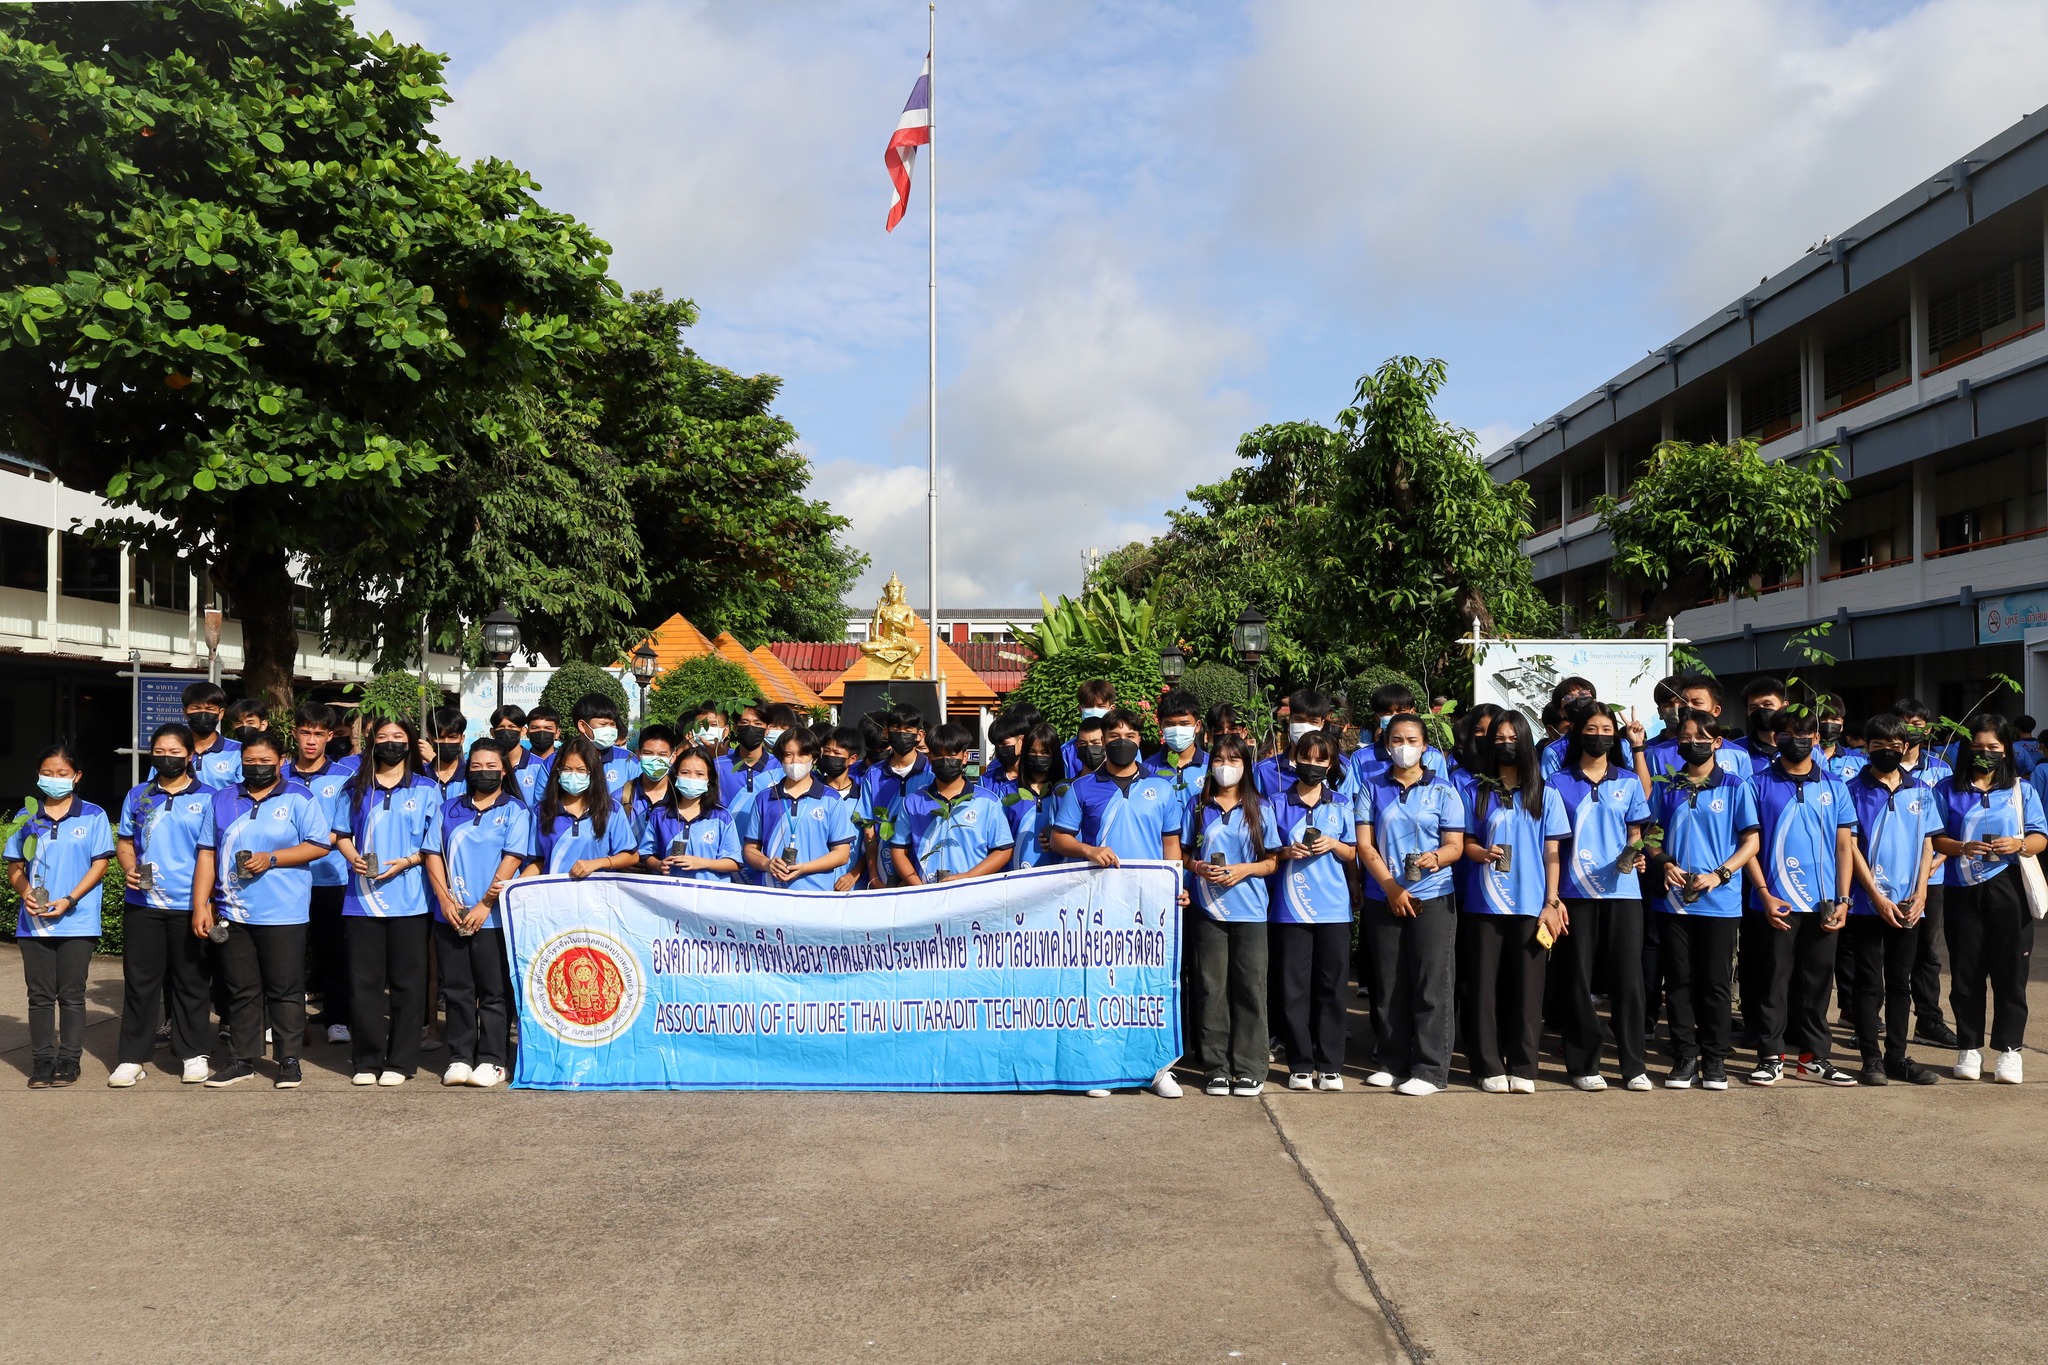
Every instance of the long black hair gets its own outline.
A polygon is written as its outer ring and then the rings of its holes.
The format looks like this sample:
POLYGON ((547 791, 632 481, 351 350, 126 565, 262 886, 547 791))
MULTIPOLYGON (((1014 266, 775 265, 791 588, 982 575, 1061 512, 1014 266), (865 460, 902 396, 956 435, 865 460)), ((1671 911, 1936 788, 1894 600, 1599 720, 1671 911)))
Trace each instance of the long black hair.
POLYGON ((600 838, 605 835, 613 802, 606 782, 603 756, 593 742, 578 729, 565 733, 549 772, 544 792, 537 811, 537 821, 542 831, 550 830, 561 809, 562 794, 560 780, 568 759, 573 756, 581 759, 591 784, 584 792, 593 833, 600 838))
POLYGON ((1243 770, 1236 787, 1239 808, 1243 811, 1246 829, 1255 860, 1264 852, 1262 804, 1253 776, 1258 760, 1251 744, 1240 735, 1230 733, 1218 735, 1212 740, 1209 763, 1200 795, 1201 804, 1206 804, 1215 798, 1218 788, 1215 770, 1218 762, 1236 760, 1243 770))
POLYGON ((1033 723, 1024 737, 1024 746, 1019 755, 1018 784, 1020 788, 1027 786, 1023 771, 1023 760, 1030 755, 1034 744, 1043 747, 1050 760, 1049 770, 1042 782, 1042 794, 1049 794, 1068 779, 1065 767, 1062 737, 1052 724, 1039 720, 1033 723))
MULTIPOLYGON (((1992 771, 1992 787, 1999 789, 2011 789, 2017 784, 2017 772, 2013 750, 2015 739, 2009 720, 2001 714, 1992 712, 1980 712, 1970 718, 1965 727, 1968 737, 1972 742, 1981 734, 1993 734, 2003 744, 2003 753, 1998 764, 1992 771)), ((1974 744, 1969 755, 1958 753, 1958 760, 1970 758, 1971 766, 1964 780, 1975 783, 1974 744)))
POLYGON ((684 760, 694 758, 703 762, 707 770, 707 791, 698 799, 701 812, 722 807, 716 758, 708 747, 700 744, 692 744, 687 747, 676 749, 672 755, 668 788, 661 805, 672 815, 678 815, 682 801, 676 777, 676 770, 684 760))
POLYGON ((1604 716, 1611 721, 1617 742, 1610 750, 1610 762, 1618 766, 1621 725, 1605 705, 1593 699, 1579 699, 1564 707, 1564 720, 1566 745, 1562 761, 1564 768, 1576 770, 1585 754, 1583 743, 1585 727, 1593 718, 1604 716))
POLYGON ((350 776, 347 786, 351 807, 358 805, 367 793, 377 789, 375 752, 376 734, 387 725, 397 725, 405 734, 406 752, 403 764, 407 781, 423 773, 418 751, 419 731, 410 720, 399 717, 382 717, 368 719, 364 754, 356 771, 350 776))
POLYGON ((1484 721, 1490 729, 1504 709, 1494 703, 1479 703, 1465 711, 1453 724, 1453 754, 1458 763, 1467 773, 1481 773, 1484 756, 1479 751, 1480 746, 1479 725, 1484 721))
POLYGON ((1539 758, 1539 745, 1526 718, 1519 711, 1509 710, 1496 719, 1487 746, 1481 775, 1492 780, 1480 783, 1475 821, 1483 822, 1495 791, 1504 789, 1501 784, 1501 761, 1498 746, 1504 729, 1513 729, 1517 740, 1513 768, 1518 780, 1520 799, 1525 811, 1533 816, 1541 817, 1543 805, 1543 786, 1539 758))

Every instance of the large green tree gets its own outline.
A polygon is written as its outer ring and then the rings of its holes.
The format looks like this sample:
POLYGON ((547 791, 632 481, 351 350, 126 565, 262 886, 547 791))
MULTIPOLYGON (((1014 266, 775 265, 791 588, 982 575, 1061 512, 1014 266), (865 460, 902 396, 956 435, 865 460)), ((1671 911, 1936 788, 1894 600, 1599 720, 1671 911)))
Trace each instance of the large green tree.
POLYGON ((546 419, 549 389, 591 347, 613 298, 603 244, 575 220, 541 206, 530 178, 501 160, 465 166, 437 146, 429 120, 446 97, 438 55, 360 33, 332 0, 183 0, 172 3, 0 7, 0 382, 7 394, 4 437, 71 483, 162 519, 111 528, 208 570, 239 610, 248 656, 246 685, 277 703, 287 701, 296 650, 290 562, 380 540, 387 584, 439 566, 432 555, 405 558, 408 537, 451 508, 422 502, 466 461, 543 461, 561 448, 546 419))

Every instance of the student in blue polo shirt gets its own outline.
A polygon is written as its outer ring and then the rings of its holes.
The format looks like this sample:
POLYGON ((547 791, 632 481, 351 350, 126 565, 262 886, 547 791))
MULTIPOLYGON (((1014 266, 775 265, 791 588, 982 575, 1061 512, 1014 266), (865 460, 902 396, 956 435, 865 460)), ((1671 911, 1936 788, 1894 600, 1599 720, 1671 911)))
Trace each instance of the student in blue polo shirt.
POLYGON ((229 699, 217 684, 201 680, 185 686, 180 697, 187 724, 196 736, 192 760, 194 774, 202 784, 216 789, 239 781, 239 743, 221 732, 229 699))
POLYGON ((640 860, 630 822, 602 785, 603 756, 587 736, 575 731, 563 742, 535 810, 534 856, 521 875, 566 875, 577 881, 605 871, 627 871, 640 860))
POLYGON ((1256 754, 1239 735, 1221 735, 1213 742, 1201 789, 1184 818, 1181 839, 1194 911, 1188 917, 1194 1064, 1206 1074, 1205 1093, 1254 1097, 1262 1093, 1268 1061, 1269 879, 1281 866, 1267 846, 1265 811, 1250 777, 1256 754))
POLYGON ((440 786, 422 770, 416 733, 410 721, 387 719, 372 724, 366 761, 335 800, 335 841, 352 872, 343 897, 351 970, 351 1043, 353 1080, 356 1085, 398 1086, 416 1075, 427 1008, 428 951, 431 940, 429 885, 423 868, 428 854, 440 848, 440 786))
POLYGON ((2023 714, 2013 721, 2015 736, 2013 751, 2016 769, 2023 780, 2029 780, 2041 761, 2041 745, 2035 734, 2037 724, 2033 716, 2023 714))
MULTIPOLYGON (((1287 697, 1288 710, 1284 740, 1279 752, 1260 762, 1254 771, 1254 781, 1260 797, 1270 805, 1292 788, 1296 780, 1293 764, 1293 752, 1303 738, 1312 733, 1325 733, 1333 710, 1333 701, 1328 695, 1312 689, 1301 689, 1287 697)), ((1331 790, 1347 796, 1356 788, 1349 769, 1340 753, 1332 761, 1325 779, 1331 790)), ((1335 731, 1331 728, 1328 732, 1334 747, 1335 731)))
POLYGON ((1456 926, 1451 870, 1462 856, 1467 812, 1455 786, 1423 767, 1427 750, 1422 719, 1411 713, 1395 713, 1384 730, 1389 766, 1360 784, 1354 798, 1357 847, 1365 865, 1362 933, 1370 943, 1367 955, 1375 1046, 1369 1087, 1395 1087, 1403 1095, 1426 1096, 1447 1088, 1454 1030, 1453 990, 1456 926))
POLYGON ((671 784, 671 772, 678 749, 678 738, 670 727, 658 723, 643 727, 636 741, 636 766, 632 776, 616 797, 632 825, 636 849, 652 810, 666 803, 671 784))
POLYGON ((731 813, 721 805, 715 759, 703 748, 688 748, 679 755, 669 773, 670 785, 665 799, 649 812, 642 828, 638 849, 645 869, 675 877, 706 881, 731 882, 737 880, 742 867, 742 840, 731 813))
MULTIPOLYGON (((1921 1041, 1938 1047, 1961 1049, 1957 1034, 1945 1020, 1941 1001, 1944 975, 1946 874, 1939 866, 1927 892, 1926 907, 1915 952, 1912 989, 1915 1019, 1914 1035, 1921 1041)), ((1907 750, 1902 770, 1908 777, 1932 789, 1953 770, 1936 750, 1933 729, 1936 717, 1934 711, 1918 699, 1908 698, 1897 701, 1891 710, 1904 721, 1907 750)))
POLYGON ((429 751, 423 755, 423 772, 436 783, 438 797, 443 806, 466 792, 466 745, 467 719, 459 709, 443 707, 432 710, 429 715, 426 737, 430 742, 429 751))
MULTIPOLYGON (((1099 678, 1082 681, 1077 688, 1078 717, 1081 722, 1094 721, 1106 723, 1107 718, 1118 702, 1114 681, 1099 678)), ((1083 740, 1078 728, 1075 738, 1064 745, 1061 756, 1065 771, 1071 775, 1091 771, 1100 764, 1085 763, 1078 751, 1083 740)))
MULTIPOLYGON (((724 806, 743 831, 755 800, 781 777, 781 770, 766 742, 765 705, 750 703, 741 708, 733 733, 733 747, 716 757, 718 783, 724 806)), ((756 880, 748 870, 739 880, 750 882, 756 880)))
POLYGON ((870 765, 863 777, 867 809, 873 813, 877 831, 869 883, 878 888, 896 884, 897 878, 892 855, 888 852, 893 836, 892 816, 906 793, 926 789, 934 779, 928 757, 918 751, 924 728, 924 716, 913 707, 901 706, 887 715, 885 734, 888 752, 881 762, 870 765))
POLYGON ((1814 708, 1818 715, 1818 745, 1815 758, 1830 775, 1844 782, 1861 770, 1867 760, 1864 753, 1848 745, 1844 703, 1837 694, 1821 693, 1815 699, 1814 708))
POLYGON ((1025 742, 1033 723, 1023 712, 1011 707, 993 721, 989 729, 990 759, 975 785, 999 802, 1015 791, 1019 777, 1019 766, 1025 742))
MULTIPOLYGON (((1674 681, 1677 691, 1677 708, 1664 732, 1646 745, 1647 764, 1653 782, 1668 778, 1685 766, 1677 751, 1676 714, 1688 709, 1703 712, 1719 723, 1724 703, 1724 694, 1719 683, 1706 674, 1680 674, 1674 681)), ((1751 775, 1752 767, 1747 751, 1732 745, 1725 745, 1715 750, 1715 763, 1733 776, 1745 780, 1751 775)))
POLYGON ((799 724, 784 729, 776 754, 783 776, 754 802, 743 833, 744 860, 760 877, 762 886, 795 890, 832 891, 840 870, 850 865, 859 838, 853 822, 853 805, 813 776, 821 746, 815 734, 799 724))
POLYGON ((275 1088, 295 1088, 303 1081, 299 1053, 305 1030, 304 974, 313 864, 330 852, 330 810, 304 786, 285 777, 282 746, 267 732, 241 741, 241 782, 213 793, 210 814, 195 862, 192 928, 196 935, 215 938, 229 1000, 228 1029, 233 1056, 203 1082, 209 1088, 224 1088, 251 1077, 264 1049, 266 1025, 277 1064, 275 1088))
POLYGON ((1968 720, 1964 770, 1942 780, 1935 788, 1944 827, 1934 840, 1935 850, 1947 859, 1946 930, 1950 957, 1951 999, 1960 1044, 1954 1074, 1961 1079, 1980 1079, 1986 1041, 1986 981, 1995 1012, 1987 1043, 1999 1053, 1993 1078, 2002 1083, 2021 1084, 2030 954, 2036 929, 2016 862, 2022 853, 2038 855, 2048 848, 2048 825, 2033 787, 2019 782, 2012 758, 2013 736, 2007 719, 1995 713, 1981 713, 1968 720))
MULTIPOLYGON (((321 1011, 307 1020, 307 1027, 316 1039, 324 1028, 328 1043, 347 1043, 351 985, 342 908, 349 866, 337 849, 312 865, 312 886, 308 925, 309 989, 322 997, 321 1011)), ((353 759, 343 762, 329 757, 329 744, 337 731, 343 730, 332 708, 320 702, 301 703, 293 719, 293 755, 285 777, 305 785, 330 812, 330 830, 334 809, 349 777, 359 766, 353 759)))
POLYGON ((1271 950, 1277 959, 1279 994, 1276 1011, 1290 1064, 1289 1090, 1342 1090, 1348 1013, 1345 985, 1351 956, 1352 913, 1347 867, 1357 859, 1357 825, 1353 803, 1331 788, 1328 777, 1339 767, 1336 743, 1322 729, 1311 729, 1295 741, 1290 758, 1291 784, 1264 805, 1267 838, 1279 866, 1270 879, 1271 950))
POLYGON ((1458 922, 1458 967, 1468 1011, 1464 1032, 1469 1069, 1480 1089, 1490 1093, 1535 1093, 1549 944, 1566 934, 1566 913, 1559 898, 1560 844, 1571 830, 1561 798, 1542 781, 1538 752, 1523 716, 1511 711, 1498 718, 1492 729, 1488 767, 1477 784, 1463 842, 1464 859, 1477 865, 1476 893, 1461 904, 1458 922))
MULTIPOLYGON (((1553 687, 1553 699, 1560 720, 1566 727, 1567 733, 1561 733, 1543 748, 1540 761, 1541 776, 1546 780, 1562 766, 1569 738, 1568 718, 1575 704, 1583 702, 1598 704, 1597 692, 1590 680, 1572 676, 1561 681, 1553 687)), ((1616 745, 1616 760, 1622 768, 1634 771, 1639 747, 1633 744, 1617 717, 1616 745)), ((1610 716, 1619 708, 1609 708, 1610 716)))
POLYGON ((929 737, 932 785, 903 795, 891 816, 891 854, 898 879, 912 885, 991 875, 1002 871, 1010 864, 1014 839, 999 801, 966 783, 965 762, 974 740, 964 726, 949 722, 938 727, 929 737))
POLYGON ((687 719, 686 729, 689 746, 702 748, 715 759, 726 751, 729 726, 727 716, 718 704, 706 702, 696 707, 687 719))
POLYGON ((1155 711, 1161 728, 1161 749, 1147 760, 1149 768, 1172 784, 1183 811, 1193 804, 1202 789, 1208 756, 1200 747, 1200 702, 1193 694, 1181 689, 1173 689, 1163 695, 1155 711))
POLYGON ((1841 928, 1846 921, 1854 866, 1855 807, 1842 783, 1827 773, 1818 760, 1818 716, 1811 707, 1782 710, 1776 721, 1777 759, 1752 779, 1760 824, 1760 853, 1745 869, 1751 897, 1745 923, 1762 925, 1755 939, 1762 957, 1755 974, 1763 990, 1758 1064, 1747 1079, 1751 1084, 1770 1085, 1783 1075, 1782 1057, 1788 1045, 1797 1049, 1799 1078, 1837 1086, 1855 1085, 1855 1077, 1831 1063, 1832 1038, 1827 1013, 1841 928))
POLYGON ((1710 714, 1688 708, 1680 711, 1676 740, 1683 767, 1657 785, 1651 801, 1653 821, 1663 832, 1663 847, 1651 858, 1649 883, 1662 889, 1655 906, 1663 917, 1658 932, 1675 1064, 1663 1084, 1669 1089, 1726 1089, 1733 959, 1742 911, 1738 876, 1759 847, 1759 821, 1752 784, 1720 768, 1714 755, 1721 742, 1720 727, 1710 714))
POLYGON ((79 1079, 84 1027, 84 996, 91 955, 101 932, 101 882, 114 849, 113 831, 104 810, 74 793, 84 769, 71 745, 60 743, 47 748, 37 759, 39 806, 23 810, 4 850, 10 884, 21 902, 16 928, 26 987, 31 1054, 30 1088, 67 1087, 79 1079))
POLYGON ((1067 782, 1061 759, 1062 744, 1054 727, 1042 721, 1035 723, 1024 737, 1025 747, 1019 759, 1018 780, 1015 789, 1000 799, 1013 837, 1012 869, 1022 869, 1061 861, 1050 847, 1056 793, 1067 782))
POLYGON ((561 717, 555 708, 544 704, 537 706, 527 713, 525 726, 526 744, 531 757, 517 769, 519 793, 529 807, 536 809, 546 789, 550 768, 558 755, 562 737, 561 717))
POLYGON ((190 761, 193 738, 187 726, 174 722, 159 726, 151 737, 151 778, 131 789, 122 805, 116 850, 125 878, 123 954, 124 996, 116 1065, 107 1084, 124 1089, 141 1078, 154 1051, 158 1023, 169 1015, 173 1055, 181 1060, 184 1080, 197 1083, 208 1076, 208 990, 203 953, 204 941, 192 934, 193 887, 199 844, 209 825, 212 792, 192 775, 190 761))
POLYGON ((466 758, 464 792, 442 807, 440 847, 427 851, 426 872, 437 906, 433 929, 446 1009, 446 1043, 449 1054, 442 1084, 490 1088, 504 1080, 510 1055, 510 986, 507 956, 497 906, 504 886, 534 853, 532 813, 508 789, 507 749, 496 739, 478 739, 466 758))
POLYGON ((1893 714, 1871 716, 1864 726, 1866 764, 1845 783, 1858 817, 1854 886, 1842 950, 1857 958, 1849 1007, 1863 1056, 1862 1084, 1883 1085, 1895 1080, 1918 1085, 1936 1084, 1936 1074, 1910 1058, 1912 964, 1935 859, 1932 840, 1943 828, 1935 791, 1911 780, 1901 770, 1906 747, 1903 721, 1893 714), (1880 1000, 1883 1006, 1882 1057, 1878 1052, 1880 1000))
POLYGON ((572 719, 578 731, 591 741, 603 757, 603 774, 607 790, 615 799, 639 767, 634 754, 621 743, 622 721, 617 705, 605 694, 593 692, 580 697, 572 709, 572 719))
MULTIPOLYGON (((1361 726, 1361 736, 1365 741, 1348 759, 1348 773, 1353 793, 1365 782, 1383 774, 1390 765, 1388 731, 1394 719, 1402 715, 1418 715, 1417 701, 1412 690, 1403 683, 1387 683, 1375 689, 1369 701, 1375 718, 1370 728, 1361 726)), ((1426 728, 1422 766, 1433 776, 1448 779, 1449 765, 1446 755, 1429 743, 1426 728)))
POLYGON ((835 879, 833 889, 842 892, 867 888, 866 875, 871 863, 878 822, 867 802, 866 789, 854 771, 854 764, 864 747, 862 732, 857 727, 845 726, 834 729, 822 727, 817 731, 821 746, 815 770, 818 780, 852 806, 851 817, 856 833, 856 844, 852 858, 835 879))

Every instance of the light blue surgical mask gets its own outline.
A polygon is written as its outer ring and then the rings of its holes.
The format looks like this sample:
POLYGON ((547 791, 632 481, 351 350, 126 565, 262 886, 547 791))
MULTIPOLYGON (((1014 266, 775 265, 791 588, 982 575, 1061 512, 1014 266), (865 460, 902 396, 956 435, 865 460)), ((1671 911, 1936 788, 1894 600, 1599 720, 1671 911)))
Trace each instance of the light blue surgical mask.
POLYGON ((676 779, 676 788, 682 797, 689 799, 701 798, 708 792, 709 782, 707 778, 683 776, 676 779))
POLYGON ((1177 753, 1184 752, 1193 746, 1196 736, 1196 728, 1191 725, 1171 725, 1163 728, 1162 735, 1167 748, 1177 753))
POLYGON ((51 800, 61 800, 71 795, 75 786, 75 779, 49 776, 39 776, 37 783, 38 788, 45 797, 51 800))
POLYGON ((785 732, 783 728, 766 728, 764 736, 764 743, 770 752, 774 752, 775 746, 780 738, 785 732))
POLYGON ((1082 707, 1079 714, 1084 719, 1105 717, 1108 713, 1110 708, 1102 707, 1082 707))
POLYGON ((666 757, 649 755, 641 758, 639 764, 642 775, 648 781, 657 782, 667 775, 671 766, 671 760, 666 757))
POLYGON ((586 792, 590 784, 590 776, 587 772, 564 769, 560 775, 560 789, 568 795, 580 795, 586 792))
POLYGON ((601 750, 609 749, 617 744, 618 732, 616 726, 606 725, 593 725, 591 732, 591 738, 594 744, 601 750))

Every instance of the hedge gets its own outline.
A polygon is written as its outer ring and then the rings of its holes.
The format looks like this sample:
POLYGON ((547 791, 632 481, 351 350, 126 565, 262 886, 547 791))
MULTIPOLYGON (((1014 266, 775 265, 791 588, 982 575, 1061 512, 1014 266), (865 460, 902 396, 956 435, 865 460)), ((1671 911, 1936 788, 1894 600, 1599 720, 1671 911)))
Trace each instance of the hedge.
POLYGON ((1158 741, 1158 728, 1154 709, 1163 688, 1157 653, 1106 656, 1087 651, 1071 650, 1032 662, 1010 701, 1025 700, 1037 707, 1044 719, 1064 736, 1074 735, 1080 719, 1076 691, 1082 682, 1095 678, 1107 678, 1116 684, 1118 705, 1137 711, 1143 719, 1143 736, 1148 745, 1158 741))
POLYGON ((652 683, 647 703, 646 723, 679 726, 700 704, 715 704, 731 719, 743 705, 763 701, 762 693, 749 671, 728 659, 710 655, 690 659, 664 673, 652 683))
POLYGON ((542 692, 540 703, 553 708, 560 714, 565 730, 569 726, 574 705, 584 696, 594 692, 608 696, 617 708, 622 722, 633 714, 624 688, 620 682, 608 672, 588 662, 570 661, 557 668, 542 692))

